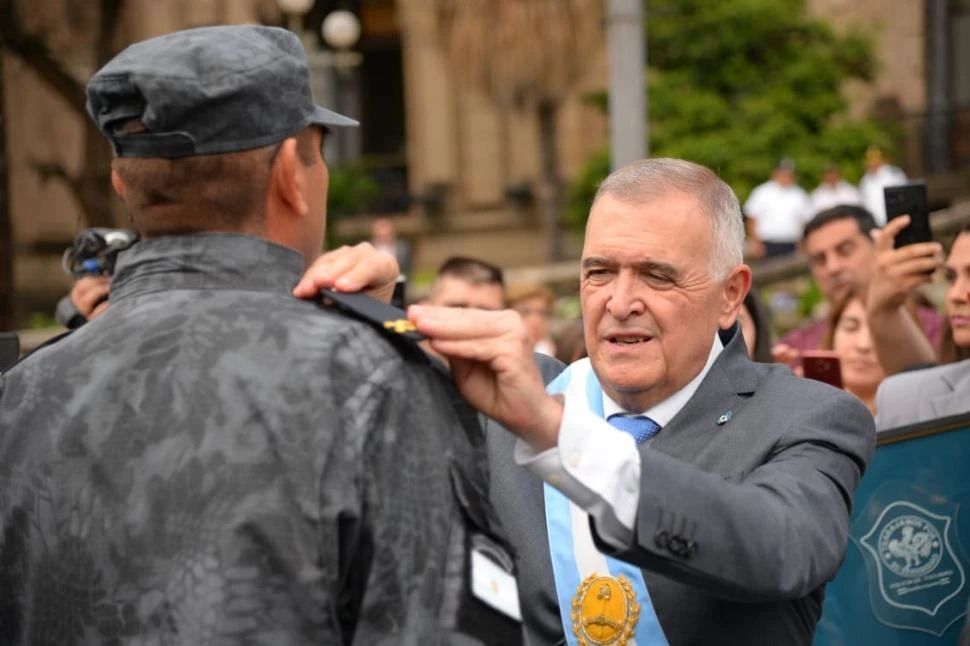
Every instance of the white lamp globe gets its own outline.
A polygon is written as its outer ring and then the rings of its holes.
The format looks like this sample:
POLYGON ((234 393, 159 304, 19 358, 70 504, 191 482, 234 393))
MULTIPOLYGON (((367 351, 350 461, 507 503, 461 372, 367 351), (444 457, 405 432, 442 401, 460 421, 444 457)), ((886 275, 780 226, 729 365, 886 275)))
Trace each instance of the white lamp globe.
POLYGON ((332 47, 339 50, 348 49, 357 43, 361 33, 361 26, 359 20, 352 12, 345 10, 336 10, 327 15, 321 26, 321 32, 325 42, 332 47))
POLYGON ((283 13, 287 15, 294 15, 301 16, 310 11, 314 4, 314 0, 276 0, 278 6, 283 13))

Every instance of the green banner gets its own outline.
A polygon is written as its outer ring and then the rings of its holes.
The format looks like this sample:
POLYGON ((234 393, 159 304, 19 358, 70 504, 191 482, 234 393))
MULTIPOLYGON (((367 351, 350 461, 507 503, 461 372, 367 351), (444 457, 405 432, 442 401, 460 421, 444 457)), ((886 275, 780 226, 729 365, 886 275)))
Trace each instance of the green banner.
POLYGON ((815 637, 815 646, 875 644, 882 646, 912 646, 957 644, 965 624, 970 588, 970 415, 962 415, 883 432, 878 435, 877 450, 855 494, 846 558, 835 580, 827 586, 823 614, 815 637))

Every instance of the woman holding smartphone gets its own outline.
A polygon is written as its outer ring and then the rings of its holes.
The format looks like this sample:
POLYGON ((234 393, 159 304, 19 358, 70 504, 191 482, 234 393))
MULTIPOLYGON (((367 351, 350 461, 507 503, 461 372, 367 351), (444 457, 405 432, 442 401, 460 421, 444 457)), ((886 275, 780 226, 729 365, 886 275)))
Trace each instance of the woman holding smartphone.
MULTIPOLYGON (((876 395, 878 387, 886 376, 875 350, 866 315, 866 295, 860 288, 853 288, 832 308, 828 320, 828 324, 822 343, 822 349, 834 352, 839 370, 842 388, 859 398, 875 416, 876 410, 876 395)), ((807 377, 810 370, 811 353, 807 353, 803 359, 807 377)))

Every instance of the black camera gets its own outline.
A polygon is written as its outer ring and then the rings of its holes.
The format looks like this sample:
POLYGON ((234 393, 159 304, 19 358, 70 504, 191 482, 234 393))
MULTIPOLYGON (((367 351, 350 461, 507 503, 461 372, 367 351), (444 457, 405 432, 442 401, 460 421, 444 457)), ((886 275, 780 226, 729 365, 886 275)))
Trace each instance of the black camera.
POLYGON ((77 233, 73 246, 65 251, 62 260, 62 265, 66 273, 77 279, 86 276, 109 276, 113 275, 118 254, 122 251, 129 248, 140 239, 137 233, 128 229, 90 228, 77 233))

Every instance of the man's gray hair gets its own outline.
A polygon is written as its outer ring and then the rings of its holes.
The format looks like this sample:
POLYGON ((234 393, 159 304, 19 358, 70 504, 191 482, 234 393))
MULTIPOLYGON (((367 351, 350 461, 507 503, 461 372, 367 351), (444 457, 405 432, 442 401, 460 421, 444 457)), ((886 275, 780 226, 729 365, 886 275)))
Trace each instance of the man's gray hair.
POLYGON ((626 203, 641 203, 658 198, 672 190, 680 191, 695 196, 712 221, 712 250, 709 271, 713 280, 721 280, 735 267, 743 263, 744 227, 739 202, 731 187, 708 168, 685 160, 668 158, 653 158, 632 162, 612 172, 600 185, 594 198, 594 203, 606 194, 626 203))

